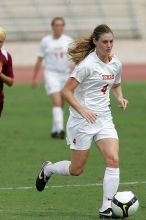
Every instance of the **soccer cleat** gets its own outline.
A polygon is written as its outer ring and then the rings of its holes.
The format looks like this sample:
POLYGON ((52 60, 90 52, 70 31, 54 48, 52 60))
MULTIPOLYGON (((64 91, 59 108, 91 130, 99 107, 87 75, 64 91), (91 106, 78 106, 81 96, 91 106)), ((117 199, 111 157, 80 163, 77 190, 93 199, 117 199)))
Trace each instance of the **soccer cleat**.
POLYGON ((111 208, 109 208, 103 212, 99 212, 99 218, 102 219, 121 219, 121 217, 117 217, 113 212, 111 208))
POLYGON ((51 137, 55 139, 58 138, 58 133, 56 132, 52 132, 51 135, 51 137))
POLYGON ((65 132, 66 131, 62 130, 58 133, 59 132, 52 132, 51 135, 52 138, 56 139, 60 138, 58 139, 64 139, 65 137, 65 132))
POLYGON ((42 168, 38 176, 37 175, 36 184, 36 189, 41 192, 42 191, 44 190, 46 184, 51 177, 51 174, 50 176, 46 176, 44 173, 44 168, 46 165, 50 165, 53 164, 49 161, 47 161, 43 163, 42 168))
POLYGON ((59 132, 58 136, 60 139, 64 139, 65 137, 65 131, 63 130, 59 132))

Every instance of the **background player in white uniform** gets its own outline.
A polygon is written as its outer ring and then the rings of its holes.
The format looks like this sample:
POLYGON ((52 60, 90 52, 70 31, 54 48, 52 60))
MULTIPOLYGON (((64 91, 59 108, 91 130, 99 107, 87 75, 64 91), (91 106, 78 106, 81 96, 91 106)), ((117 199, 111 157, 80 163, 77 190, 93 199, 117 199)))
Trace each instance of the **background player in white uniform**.
POLYGON ((53 19, 51 24, 52 28, 52 34, 47 36, 42 39, 40 47, 38 53, 38 57, 35 65, 32 84, 34 89, 36 82, 36 78, 40 69, 43 59, 45 63, 44 75, 45 87, 47 95, 51 95, 53 105, 53 109, 52 112, 53 118, 52 137, 57 137, 64 138, 63 112, 63 99, 61 93, 61 91, 63 87, 69 76, 69 72, 70 72, 68 59, 67 55, 67 51, 69 46, 73 40, 72 39, 72 38, 64 34, 63 35, 65 23, 64 19, 60 17, 57 17, 53 19))
POLYGON ((78 41, 75 43, 74 47, 69 50, 69 53, 72 59, 77 65, 71 76, 67 82, 63 90, 64 96, 71 106, 70 109, 70 116, 67 125, 67 139, 71 149, 71 161, 62 161, 55 163, 45 162, 41 171, 36 181, 36 187, 38 191, 42 191, 44 188, 46 183, 52 174, 69 175, 78 176, 83 172, 89 153, 92 140, 94 140, 101 152, 106 162, 106 168, 103 183, 103 201, 101 209, 99 211, 100 218, 117 218, 113 213, 111 207, 111 201, 119 186, 119 147, 118 136, 113 123, 110 108, 109 92, 112 90, 121 108, 126 109, 128 102, 123 96, 122 89, 120 84, 121 80, 121 62, 115 56, 111 56, 111 52, 113 45, 113 34, 110 28, 106 25, 98 25, 93 32, 90 38, 86 38, 78 41))

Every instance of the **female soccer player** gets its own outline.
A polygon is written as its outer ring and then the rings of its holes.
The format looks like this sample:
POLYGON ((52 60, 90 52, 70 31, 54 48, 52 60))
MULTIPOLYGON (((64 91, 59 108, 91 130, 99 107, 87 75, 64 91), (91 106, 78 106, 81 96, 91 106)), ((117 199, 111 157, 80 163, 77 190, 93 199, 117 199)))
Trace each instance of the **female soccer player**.
POLYGON ((62 92, 65 98, 71 106, 70 109, 70 114, 67 125, 67 134, 68 144, 70 144, 71 154, 71 161, 61 161, 56 163, 46 162, 44 163, 41 171, 36 181, 36 187, 38 191, 42 191, 44 188, 47 182, 53 174, 68 175, 78 176, 83 172, 89 153, 92 140, 94 140, 101 152, 105 160, 106 166, 103 184, 103 201, 102 206, 99 211, 100 218, 117 218, 113 213, 111 207, 111 201, 118 188, 119 184, 119 147, 118 136, 113 123, 111 113, 109 95, 111 89, 118 102, 120 107, 124 110, 127 108, 128 102, 123 96, 121 85, 121 63, 116 56, 111 55, 113 44, 113 38, 114 38, 112 30, 106 25, 102 24, 95 28, 91 37, 80 40, 75 43, 74 47, 69 50, 70 58, 75 62, 76 67, 66 84, 62 92))
POLYGON ((34 70, 32 85, 34 89, 36 82, 36 78, 37 76, 43 60, 44 58, 45 64, 44 76, 46 93, 51 96, 53 107, 52 111, 53 119, 53 123, 51 136, 54 138, 64 138, 64 134, 63 111, 63 98, 61 92, 62 89, 65 83, 69 77, 69 64, 67 55, 67 51, 70 43, 72 42, 72 38, 68 36, 63 34, 65 25, 65 20, 61 17, 55 17, 52 21, 51 25, 52 29, 52 34, 47 36, 43 38, 39 49, 38 56, 34 70))
POLYGON ((3 87, 5 86, 2 84, 5 84, 9 86, 12 86, 13 84, 13 74, 12 59, 10 54, 4 49, 2 49, 2 47, 4 43, 6 38, 6 34, 3 28, 1 26, 0 29, 0 117, 3 109, 4 99, 3 87))

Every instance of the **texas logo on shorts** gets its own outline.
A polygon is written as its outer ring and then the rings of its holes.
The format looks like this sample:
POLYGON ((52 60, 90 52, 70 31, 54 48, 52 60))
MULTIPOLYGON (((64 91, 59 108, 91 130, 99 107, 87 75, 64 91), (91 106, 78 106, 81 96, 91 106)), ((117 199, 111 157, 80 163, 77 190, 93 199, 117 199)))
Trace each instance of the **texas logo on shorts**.
POLYGON ((73 142, 75 145, 76 143, 76 139, 74 137, 73 142))

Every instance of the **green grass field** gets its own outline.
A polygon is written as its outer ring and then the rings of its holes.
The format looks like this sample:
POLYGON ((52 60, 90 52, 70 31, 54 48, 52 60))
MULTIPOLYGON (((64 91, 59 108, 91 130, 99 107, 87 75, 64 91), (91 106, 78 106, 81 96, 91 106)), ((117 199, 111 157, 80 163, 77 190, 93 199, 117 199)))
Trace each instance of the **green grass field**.
MULTIPOLYGON (((34 92, 29 85, 16 85, 10 89, 6 89, 6 97, 5 108, 0 123, 0 208, 0 220, 79 220, 91 220, 98 219, 97 214, 98 209, 101 203, 102 187, 93 185, 102 183, 104 168, 104 163, 99 152, 93 144, 88 162, 84 173, 79 177, 71 177, 53 176, 50 182, 50 187, 40 194, 36 191, 34 186, 36 176, 42 162, 49 159, 54 162, 60 160, 69 159, 69 149, 66 145, 65 140, 54 140, 50 139, 51 120, 51 106, 50 102, 46 96, 44 91, 43 86, 39 86, 34 92), (51 186, 66 186, 56 188, 51 186), (33 187, 28 189, 18 187, 33 187), (65 185, 72 185, 69 188, 65 185), (89 186, 85 184, 94 184, 89 186), (74 185, 80 185, 75 187, 74 185)), ((112 99, 112 106, 114 118, 120 139, 121 177, 121 183, 132 182, 138 181, 138 184, 130 184, 120 185, 119 190, 132 190, 138 196, 140 203, 140 207, 136 215, 130 218, 132 220, 146 220, 146 183, 141 183, 146 180, 146 170, 145 172, 146 161, 146 82, 127 82, 123 84, 125 96, 129 99, 129 108, 124 112, 118 108, 116 102, 112 99)), ((66 104, 66 121, 68 116, 68 107, 66 104)))

